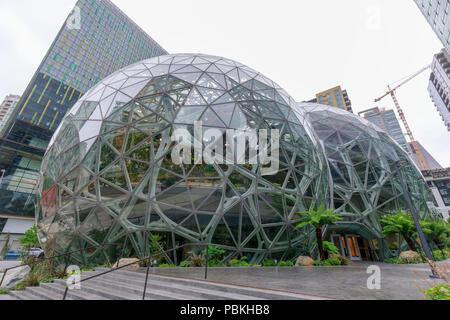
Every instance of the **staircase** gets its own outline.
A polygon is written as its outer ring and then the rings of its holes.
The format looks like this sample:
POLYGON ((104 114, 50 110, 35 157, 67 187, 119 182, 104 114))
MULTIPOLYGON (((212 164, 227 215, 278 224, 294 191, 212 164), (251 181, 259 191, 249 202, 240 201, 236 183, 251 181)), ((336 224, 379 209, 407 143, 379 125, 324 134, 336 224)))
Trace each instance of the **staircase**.
MULTIPOLYGON (((325 298, 309 295, 255 288, 196 280, 150 274, 146 294, 146 300, 324 300, 325 298)), ((119 270, 81 283, 81 290, 69 290, 65 300, 142 300, 143 290, 145 282, 145 273, 127 270, 119 270)), ((66 286, 66 280, 54 280, 56 282, 47 284, 43 283, 38 287, 29 287, 22 291, 11 291, 9 295, 18 300, 62 300, 66 286)), ((108 269, 99 269, 92 272, 83 272, 82 279, 104 272, 108 269)))

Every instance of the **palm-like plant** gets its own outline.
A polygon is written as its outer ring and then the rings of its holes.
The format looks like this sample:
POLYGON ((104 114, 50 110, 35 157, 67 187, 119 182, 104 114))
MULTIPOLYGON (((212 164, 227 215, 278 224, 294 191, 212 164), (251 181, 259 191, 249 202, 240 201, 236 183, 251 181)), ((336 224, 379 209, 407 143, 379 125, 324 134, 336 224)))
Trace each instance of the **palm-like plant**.
POLYGON ((323 227, 327 225, 334 224, 338 221, 344 220, 331 209, 326 210, 324 205, 321 205, 318 210, 311 209, 306 212, 300 212, 296 213, 303 217, 299 221, 299 223, 294 230, 299 229, 309 225, 311 225, 315 228, 318 247, 320 254, 320 259, 323 260, 325 259, 325 252, 323 248, 322 231, 323 227))
POLYGON ((437 220, 436 222, 432 221, 422 221, 420 222, 422 229, 424 233, 427 237, 430 240, 435 242, 439 249, 443 249, 442 239, 447 239, 450 234, 450 228, 449 224, 442 219, 437 220))
POLYGON ((414 235, 416 231, 416 227, 414 222, 409 214, 399 209, 397 215, 386 215, 381 218, 381 222, 383 226, 383 235, 387 236, 396 235, 401 234, 411 250, 416 251, 418 250, 413 240, 414 235))

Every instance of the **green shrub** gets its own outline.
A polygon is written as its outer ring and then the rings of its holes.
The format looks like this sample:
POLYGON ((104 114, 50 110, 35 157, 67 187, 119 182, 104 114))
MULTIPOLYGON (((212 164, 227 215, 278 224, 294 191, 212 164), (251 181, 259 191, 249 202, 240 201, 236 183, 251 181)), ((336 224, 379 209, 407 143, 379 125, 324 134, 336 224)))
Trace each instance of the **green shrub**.
POLYGON ((20 291, 25 290, 26 286, 27 288, 27 284, 26 282, 23 282, 16 284, 13 289, 15 291, 20 291))
POLYGON ((324 261, 326 266, 340 266, 342 264, 340 259, 336 258, 330 258, 324 261))
POLYGON ((190 261, 188 260, 184 260, 186 261, 182 261, 180 264, 180 267, 187 268, 185 267, 190 267, 192 266, 190 261))
POLYGON ((233 260, 229 261, 229 266, 232 267, 250 267, 251 265, 246 262, 247 258, 248 257, 242 257, 240 260, 236 259, 231 259, 233 260))
POLYGON ((314 261, 313 266, 338 266, 342 265, 342 263, 341 259, 337 258, 329 258, 329 259, 322 261, 314 261))
POLYGON ((396 264, 417 264, 426 263, 426 261, 424 261, 420 258, 418 259, 414 259, 402 260, 398 257, 393 257, 395 258, 390 258, 384 261, 387 263, 396 264))
POLYGON ((338 260, 340 261, 340 265, 345 266, 350 265, 350 259, 341 255, 334 255, 329 258, 339 259, 338 260))
POLYGON ((224 267, 227 266, 220 261, 222 260, 217 259, 213 259, 208 261, 208 267, 224 267))
POLYGON ((339 254, 339 249, 332 243, 327 241, 323 241, 323 247, 324 251, 328 252, 330 254, 339 254))
MULTIPOLYGON (((211 260, 221 260, 222 256, 225 252, 225 250, 221 249, 217 246, 213 247, 214 246, 209 246, 208 249, 208 255, 211 260)), ((206 249, 202 251, 203 256, 206 256, 206 249)))
POLYGON ((450 285, 448 284, 442 284, 425 291, 426 297, 430 300, 450 300, 450 285))
POLYGON ((263 266, 266 267, 273 267, 277 265, 275 261, 276 260, 267 259, 265 261, 264 259, 263 266))
POLYGON ((4 295, 9 294, 9 290, 0 288, 0 295, 4 295))
POLYGON ((282 261, 278 263, 278 266, 281 267, 290 267, 294 266, 294 263, 290 261, 282 261))
POLYGON ((448 252, 444 252, 444 253, 439 250, 435 250, 434 252, 433 250, 433 256, 436 260, 437 261, 443 261, 449 258, 450 258, 450 255, 449 257, 448 252))
POLYGON ((157 267, 161 268, 177 268, 177 266, 172 264, 162 264, 157 267))
MULTIPOLYGON (((399 264, 416 264, 427 263, 422 258, 416 259, 410 259, 406 261, 402 260, 399 259, 399 257, 396 257, 385 260, 386 263, 399 264)), ((449 258, 450 258, 450 257, 447 252, 444 252, 444 254, 439 250, 435 250, 431 253, 436 261, 443 261, 449 258)))

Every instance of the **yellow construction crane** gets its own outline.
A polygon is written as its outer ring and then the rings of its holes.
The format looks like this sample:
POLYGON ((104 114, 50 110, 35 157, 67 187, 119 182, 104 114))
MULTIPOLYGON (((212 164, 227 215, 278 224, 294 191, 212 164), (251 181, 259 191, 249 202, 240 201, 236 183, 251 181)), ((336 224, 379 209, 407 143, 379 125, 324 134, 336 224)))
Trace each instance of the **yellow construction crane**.
POLYGON ((427 170, 429 169, 427 165, 424 157, 419 147, 418 143, 415 139, 406 119, 405 115, 401 107, 395 94, 395 91, 416 77, 424 72, 432 66, 430 65, 408 77, 404 80, 398 85, 391 89, 391 85, 388 85, 388 92, 379 98, 375 99, 375 102, 379 102, 387 96, 390 95, 392 98, 397 109, 397 111, 401 119, 409 137, 415 153, 419 162, 420 170, 427 170))

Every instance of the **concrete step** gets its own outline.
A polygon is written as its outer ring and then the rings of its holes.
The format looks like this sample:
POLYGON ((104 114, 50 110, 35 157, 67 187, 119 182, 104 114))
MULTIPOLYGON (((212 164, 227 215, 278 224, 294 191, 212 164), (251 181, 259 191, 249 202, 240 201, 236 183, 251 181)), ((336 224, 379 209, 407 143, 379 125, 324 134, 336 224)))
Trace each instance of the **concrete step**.
MULTIPOLYGON (((100 295, 94 294, 96 293, 91 291, 85 290, 68 290, 66 300, 111 300, 106 297, 100 295)), ((61 300, 63 299, 66 287, 66 280, 55 280, 55 282, 48 284, 41 284, 39 288, 52 292, 52 295, 56 298, 53 300, 61 300)))
MULTIPOLYGON (((81 283, 81 290, 70 290, 69 292, 77 293, 80 292, 88 294, 98 298, 112 300, 141 300, 143 292, 143 283, 140 288, 136 286, 134 287, 125 282, 123 283, 111 283, 107 280, 98 279, 93 279, 81 283)), ((163 290, 155 290, 151 291, 147 291, 146 300, 185 300, 189 299, 184 295, 176 294, 163 290)), ((66 283, 62 280, 55 280, 54 286, 59 288, 59 290, 64 291, 66 287, 66 283)), ((87 299, 90 300, 99 300, 97 299, 87 299)))
POLYGON ((45 300, 40 298, 34 295, 30 292, 25 290, 20 290, 22 291, 10 291, 9 295, 18 300, 45 300))
MULTIPOLYGON (((229 284, 167 276, 153 274, 149 274, 146 296, 146 300, 263 300, 267 299, 274 300, 318 300, 323 298, 307 295, 234 285, 229 284)), ((82 280, 97 275, 101 276, 90 279, 81 283, 81 290, 69 290, 66 299, 71 300, 141 300, 145 281, 145 272, 134 270, 118 270, 104 275, 100 275, 109 269, 98 269, 91 272, 84 272, 81 276, 82 280)), ((27 288, 23 291, 12 291, 10 296, 22 300, 62 300, 66 287, 66 280, 58 279, 51 283, 42 283, 39 287, 27 288)))
MULTIPOLYGON (((201 288, 189 282, 182 283, 176 283, 170 278, 164 278, 149 276, 148 286, 146 292, 151 294, 154 290, 169 292, 171 297, 178 295, 187 297, 191 300, 259 300, 262 299, 254 296, 241 294, 234 292, 227 292, 215 290, 214 286, 207 288, 201 288)), ((145 275, 139 278, 132 278, 128 275, 115 275, 111 273, 89 281, 87 282, 93 281, 108 287, 113 290, 117 290, 121 288, 129 288, 138 292, 142 295, 143 289, 145 282, 145 275)))
MULTIPOLYGON (((243 286, 211 282, 212 281, 197 280, 174 277, 153 274, 149 274, 149 283, 151 284, 155 281, 168 282, 171 286, 178 285, 193 287, 194 292, 201 288, 202 289, 208 289, 225 294, 227 293, 246 296, 241 299, 248 300, 250 296, 252 300, 256 299, 279 300, 323 300, 323 298, 314 296, 306 295, 298 293, 294 293, 258 288, 254 288, 243 286)), ((140 281, 145 281, 145 273, 126 270, 119 270, 112 273, 104 275, 106 277, 116 277, 122 281, 129 281, 133 279, 140 281)))

